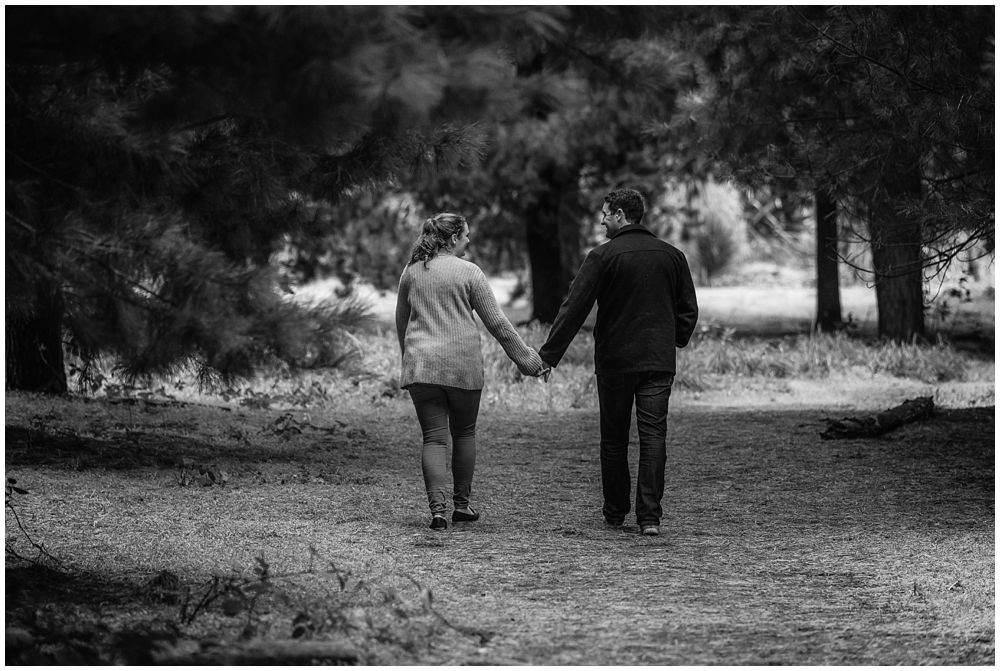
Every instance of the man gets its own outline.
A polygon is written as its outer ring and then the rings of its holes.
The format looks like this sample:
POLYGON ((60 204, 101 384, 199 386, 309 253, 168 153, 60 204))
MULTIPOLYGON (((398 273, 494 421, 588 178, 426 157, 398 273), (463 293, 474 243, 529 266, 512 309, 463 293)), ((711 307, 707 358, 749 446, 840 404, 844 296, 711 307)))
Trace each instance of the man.
POLYGON ((616 189, 605 196, 601 219, 609 240, 588 253, 575 278, 539 353, 545 364, 556 367, 596 301, 598 306, 595 330, 595 367, 600 408, 600 445, 604 516, 608 525, 621 527, 630 508, 631 488, 628 449, 632 407, 634 403, 640 444, 635 508, 636 519, 643 536, 659 535, 666 455, 666 437, 668 402, 676 368, 676 348, 686 346, 695 328, 698 312, 693 280, 684 254, 640 225, 646 208, 641 194, 633 189, 616 189))

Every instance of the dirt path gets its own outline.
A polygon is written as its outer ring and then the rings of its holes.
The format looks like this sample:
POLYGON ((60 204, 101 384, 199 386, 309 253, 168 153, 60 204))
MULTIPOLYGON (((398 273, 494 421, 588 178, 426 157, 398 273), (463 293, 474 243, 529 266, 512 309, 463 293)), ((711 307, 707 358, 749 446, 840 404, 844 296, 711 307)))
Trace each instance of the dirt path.
MULTIPOLYGON (((663 535, 652 539, 639 536, 633 518, 622 532, 605 528, 601 516, 596 410, 518 417, 484 408, 474 498, 483 511, 483 520, 432 533, 422 498, 415 422, 406 404, 393 402, 373 415, 362 440, 307 433, 268 447, 244 440, 278 413, 220 417, 205 442, 145 438, 143 465, 106 467, 123 446, 112 440, 42 464, 38 451, 12 444, 9 402, 7 468, 29 483, 47 520, 25 516, 46 530, 47 547, 83 568, 136 579, 166 568, 188 576, 248 564, 262 551, 277 565, 301 562, 309 545, 359 574, 404 575, 433 590, 435 607, 452 623, 482 635, 443 628, 430 644, 401 661, 434 664, 797 664, 992 664, 994 660, 994 412, 953 414, 905 427, 881 441, 820 441, 822 412, 807 410, 720 410, 680 404, 672 408, 663 535), (233 431, 242 431, 242 448, 218 449, 215 456, 232 475, 226 488, 178 488, 172 465, 184 454, 196 458, 233 431)), ((183 425, 160 415, 160 427, 183 425)))
POLYGON ((673 414, 663 536, 651 540, 638 535, 634 525, 620 532, 602 527, 594 411, 535 418, 511 426, 508 418, 485 419, 484 457, 477 490, 484 509, 482 522, 433 537, 432 575, 450 612, 498 634, 471 658, 447 651, 442 661, 554 664, 905 664, 982 662, 993 655, 993 424, 979 426, 981 441, 955 433, 953 423, 914 426, 885 442, 820 442, 816 412, 740 413, 686 409, 673 414), (953 619, 972 599, 978 603, 976 617, 953 619))

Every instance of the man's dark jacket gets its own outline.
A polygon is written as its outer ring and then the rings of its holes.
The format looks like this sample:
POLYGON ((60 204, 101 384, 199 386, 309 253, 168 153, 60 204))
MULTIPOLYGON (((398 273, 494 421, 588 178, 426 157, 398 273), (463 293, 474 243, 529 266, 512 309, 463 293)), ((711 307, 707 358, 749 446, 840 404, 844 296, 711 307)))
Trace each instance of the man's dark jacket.
POLYGON ((693 280, 684 254, 639 224, 629 224, 618 230, 609 241, 594 249, 587 255, 576 276, 551 328, 546 342, 538 353, 549 366, 556 366, 590 312, 596 299, 598 307, 595 331, 595 370, 599 374, 651 371, 676 372, 676 348, 686 346, 695 328, 698 310, 693 280))

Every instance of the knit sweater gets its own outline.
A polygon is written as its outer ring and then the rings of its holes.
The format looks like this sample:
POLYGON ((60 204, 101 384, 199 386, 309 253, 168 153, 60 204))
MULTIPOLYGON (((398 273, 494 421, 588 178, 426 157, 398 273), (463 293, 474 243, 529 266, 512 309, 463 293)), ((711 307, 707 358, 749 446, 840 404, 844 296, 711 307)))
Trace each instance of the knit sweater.
POLYGON ((481 347, 479 327, 473 315, 473 310, 479 315, 490 334, 499 342, 507 355, 524 375, 535 375, 544 365, 535 350, 527 346, 501 310, 483 271, 476 265, 443 252, 432 258, 425 267, 423 261, 410 264, 404 270, 400 279, 395 316, 397 335, 402 355, 401 388, 417 383, 449 386, 471 390, 483 389, 484 383, 484 362, 481 347))

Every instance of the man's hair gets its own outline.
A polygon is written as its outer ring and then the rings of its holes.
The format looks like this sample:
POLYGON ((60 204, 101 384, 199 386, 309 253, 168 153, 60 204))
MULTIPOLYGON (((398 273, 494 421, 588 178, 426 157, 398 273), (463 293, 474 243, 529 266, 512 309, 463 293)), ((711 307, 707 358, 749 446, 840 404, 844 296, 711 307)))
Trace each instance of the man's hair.
POLYGON ((629 222, 635 224, 641 223, 645 210, 645 202, 643 197, 638 191, 628 188, 620 188, 610 192, 604 197, 604 202, 608 204, 609 209, 612 213, 616 211, 620 208, 629 222))

